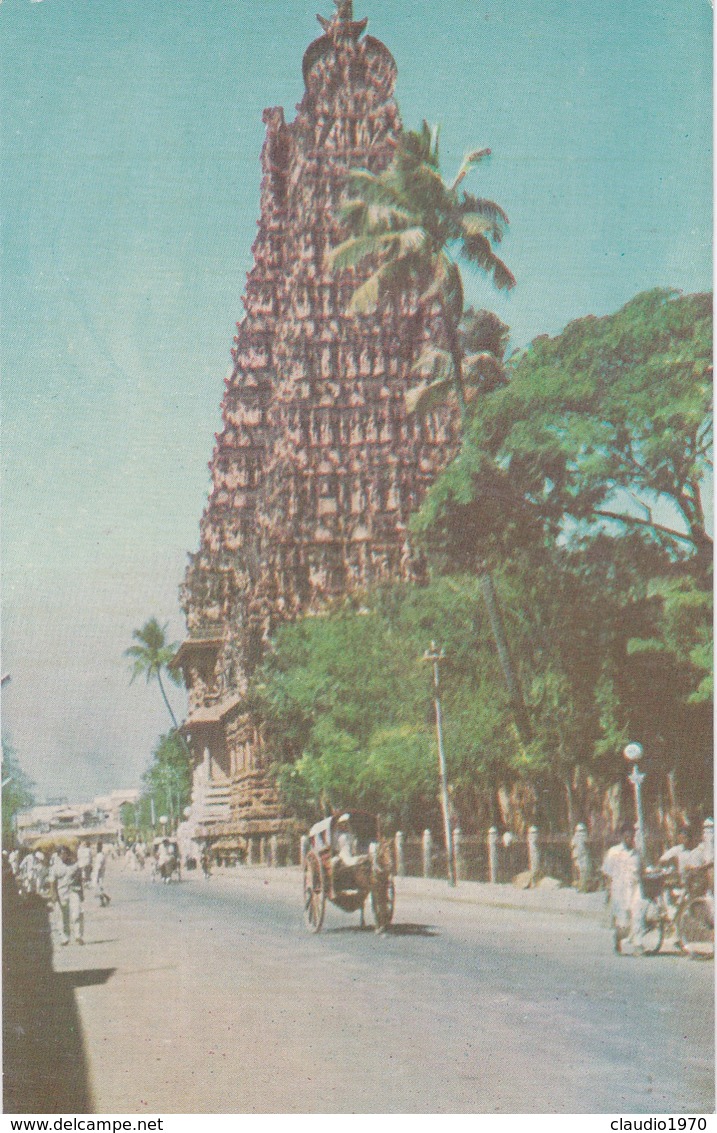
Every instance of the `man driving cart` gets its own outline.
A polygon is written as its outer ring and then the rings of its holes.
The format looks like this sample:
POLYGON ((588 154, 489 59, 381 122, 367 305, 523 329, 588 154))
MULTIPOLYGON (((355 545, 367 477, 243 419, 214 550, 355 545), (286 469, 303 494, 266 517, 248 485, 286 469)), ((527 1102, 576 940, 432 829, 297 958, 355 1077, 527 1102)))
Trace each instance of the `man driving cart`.
POLYGON ((330 899, 335 901, 337 893, 345 889, 360 888, 368 889, 370 882, 370 854, 355 854, 355 839, 352 835, 350 827, 350 814, 344 813, 337 819, 337 833, 335 847, 336 851, 331 860, 331 890, 330 899))
POLYGON ((382 933, 393 919, 394 903, 393 862, 391 844, 381 837, 378 817, 362 811, 348 811, 337 815, 326 816, 310 828, 304 863, 304 920, 310 932, 320 932, 327 900, 345 912, 360 911, 362 926, 366 899, 370 899, 377 931, 382 933))

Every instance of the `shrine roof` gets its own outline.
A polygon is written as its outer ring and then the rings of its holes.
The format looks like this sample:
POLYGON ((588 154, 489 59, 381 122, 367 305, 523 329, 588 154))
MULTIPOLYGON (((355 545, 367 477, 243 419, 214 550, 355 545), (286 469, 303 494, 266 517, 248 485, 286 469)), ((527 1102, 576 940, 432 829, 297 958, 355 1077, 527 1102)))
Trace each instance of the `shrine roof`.
POLYGON ((169 664, 169 669, 174 669, 179 667, 186 662, 193 653, 200 652, 204 652, 214 650, 218 651, 224 643, 224 637, 213 637, 211 638, 188 638, 181 645, 169 664))
POLYGON ((233 696, 218 704, 196 708, 188 717, 182 726, 182 731, 191 731, 193 727, 218 723, 241 703, 241 696, 233 696))

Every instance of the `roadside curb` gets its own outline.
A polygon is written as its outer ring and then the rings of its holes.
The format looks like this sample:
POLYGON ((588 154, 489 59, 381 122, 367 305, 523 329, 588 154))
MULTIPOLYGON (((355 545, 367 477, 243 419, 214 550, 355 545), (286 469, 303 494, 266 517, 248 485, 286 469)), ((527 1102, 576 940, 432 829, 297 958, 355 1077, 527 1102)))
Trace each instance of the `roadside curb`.
MULTIPOLYGON (((429 901, 483 907, 510 911, 573 916, 593 919, 605 917, 605 893, 597 892, 584 894, 568 887, 557 889, 519 889, 510 884, 493 884, 467 881, 459 882, 454 890, 443 879, 400 876, 395 879, 397 892, 401 895, 429 901)), ((301 887, 301 869, 297 866, 286 866, 275 869, 259 866, 243 866, 230 871, 216 870, 206 884, 219 882, 232 887, 245 885, 297 893, 301 887)), ((194 879, 205 883, 203 877, 194 879)))

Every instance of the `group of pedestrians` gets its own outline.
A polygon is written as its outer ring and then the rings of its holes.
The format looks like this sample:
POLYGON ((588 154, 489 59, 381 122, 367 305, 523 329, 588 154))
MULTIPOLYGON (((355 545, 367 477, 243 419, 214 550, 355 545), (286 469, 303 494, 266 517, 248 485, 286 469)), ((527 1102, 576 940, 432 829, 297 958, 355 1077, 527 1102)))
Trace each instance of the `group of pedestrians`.
MULTIPOLYGON (((644 865, 635 844, 635 826, 627 821, 620 828, 618 842, 607 851, 602 866, 602 873, 606 880, 617 949, 621 940, 626 940, 635 956, 644 954, 645 918, 648 903, 643 890, 644 865)), ((662 854, 659 860, 660 866, 670 866, 675 869, 678 883, 683 886, 688 884, 691 871, 706 869, 714 864, 714 852, 704 838, 698 842, 691 827, 684 824, 679 830, 677 843, 662 854)))
POLYGON ((84 899, 86 889, 93 889, 102 907, 109 905, 111 899, 104 887, 107 855, 102 842, 98 841, 94 849, 87 843, 81 843, 76 851, 70 844, 61 844, 49 855, 42 850, 28 851, 13 850, 8 856, 8 862, 20 894, 24 896, 36 895, 48 901, 53 909, 61 945, 68 945, 72 939, 79 945, 84 945, 84 899))
POLYGON ((148 860, 152 861, 153 855, 151 850, 144 841, 140 840, 139 841, 127 844, 124 855, 124 868, 131 872, 135 872, 143 870, 148 860))

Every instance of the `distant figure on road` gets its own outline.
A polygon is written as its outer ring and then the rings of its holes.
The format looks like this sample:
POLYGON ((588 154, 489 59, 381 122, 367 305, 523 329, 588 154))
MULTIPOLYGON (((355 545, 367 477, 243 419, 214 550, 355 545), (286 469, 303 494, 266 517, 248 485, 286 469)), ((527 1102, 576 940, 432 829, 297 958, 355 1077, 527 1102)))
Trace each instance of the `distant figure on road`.
POLYGON ((82 870, 72 850, 66 846, 61 846, 52 863, 49 877, 52 896, 55 902, 58 924, 61 934, 61 945, 69 944, 72 933, 78 945, 84 944, 84 921, 82 908, 83 892, 82 870))
POLYGON ((646 904, 643 894, 641 881, 642 865, 639 853, 635 848, 635 832, 633 824, 627 822, 619 829, 620 841, 608 850, 602 865, 602 872, 608 882, 612 919, 615 936, 615 950, 620 951, 620 940, 627 939, 636 955, 643 954, 644 916, 646 904))
POLYGON ((97 895, 102 907, 109 905, 111 899, 104 889, 104 878, 106 866, 106 855, 103 848, 103 844, 100 840, 97 844, 93 868, 93 884, 97 891, 97 895))
POLYGON ((17 868, 16 877, 18 889, 21 894, 31 894, 34 889, 34 880, 35 860, 32 852, 27 852, 21 859, 17 868))
POLYGON ((49 865, 44 852, 37 850, 34 855, 33 878, 32 877, 34 893, 42 897, 48 897, 48 889, 49 865))
POLYGON ((212 866, 212 859, 210 850, 208 845, 205 844, 202 850, 200 862, 204 877, 207 879, 211 876, 212 866))
POLYGON ((77 863, 82 872, 82 879, 84 887, 91 885, 92 865, 92 852, 88 843, 82 842, 78 848, 77 853, 77 863))

